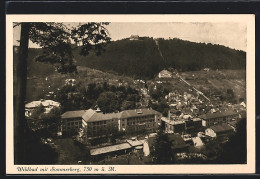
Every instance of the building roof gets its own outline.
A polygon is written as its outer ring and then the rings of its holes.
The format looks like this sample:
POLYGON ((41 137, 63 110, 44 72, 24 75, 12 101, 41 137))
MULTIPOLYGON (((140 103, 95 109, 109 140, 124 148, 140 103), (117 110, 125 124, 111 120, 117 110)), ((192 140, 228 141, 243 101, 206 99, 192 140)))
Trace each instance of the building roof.
POLYGON ((90 150, 90 153, 92 156, 97 155, 108 153, 112 152, 117 151, 128 149, 132 148, 130 147, 132 146, 128 143, 123 143, 121 144, 113 145, 99 148, 93 149, 90 150))
POLYGON ((232 127, 227 124, 223 123, 225 124, 212 126, 209 128, 211 129, 216 133, 221 133, 231 131, 233 130, 232 127))
POLYGON ((92 109, 88 109, 83 115, 82 118, 86 121, 93 116, 96 112, 96 111, 92 109))
POLYGON ((142 144, 144 143, 138 140, 133 140, 135 141, 131 140, 127 140, 127 141, 130 145, 135 147, 136 146, 144 145, 142 144))
POLYGON ((116 119, 120 118, 121 114, 122 113, 108 113, 104 114, 102 113, 98 113, 93 110, 92 111, 88 111, 83 115, 83 119, 87 122, 103 121, 112 119, 116 119))
POLYGON ((194 121, 201 121, 203 119, 197 118, 194 118, 190 120, 194 121))
POLYGON ((159 72, 159 76, 168 77, 172 77, 172 73, 171 72, 166 70, 161 70, 163 71, 159 72))
POLYGON ((184 124, 185 122, 186 121, 182 119, 178 120, 171 120, 165 117, 162 117, 161 120, 171 125, 173 125, 184 124))
POLYGON ((101 121, 113 119, 126 118, 140 116, 145 116, 155 114, 162 114, 152 109, 143 109, 129 110, 125 110, 121 112, 115 113, 108 113, 104 114, 91 109, 87 109, 89 110, 70 111, 65 112, 61 117, 62 118, 69 118, 82 117, 86 123, 87 122, 101 121))
POLYGON ((101 113, 95 113, 90 117, 86 117, 85 115, 83 119, 87 122, 103 121, 109 120, 112 119, 116 119, 120 118, 121 113, 109 113, 105 114, 101 113))
POLYGON ((140 116, 144 116, 157 114, 161 114, 161 113, 152 109, 146 108, 145 109, 141 109, 129 110, 125 110, 121 112, 121 116, 119 117, 124 118, 135 117, 140 116))
POLYGON ((76 118, 84 116, 82 115, 88 110, 79 110, 75 111, 68 111, 61 115, 62 120, 63 119, 70 118, 76 118))
POLYGON ((199 138, 201 137, 192 137, 192 140, 194 144, 196 147, 203 146, 204 145, 201 139, 199 138))
POLYGON ((238 113, 231 110, 227 110, 229 111, 222 112, 210 113, 204 114, 199 116, 199 118, 206 119, 211 119, 216 118, 229 116, 238 114, 238 113))
POLYGON ((39 106, 42 105, 45 107, 50 106, 54 106, 59 107, 60 105, 60 103, 52 100, 41 100, 37 101, 33 101, 31 102, 26 104, 25 107, 26 108, 34 108, 39 106))

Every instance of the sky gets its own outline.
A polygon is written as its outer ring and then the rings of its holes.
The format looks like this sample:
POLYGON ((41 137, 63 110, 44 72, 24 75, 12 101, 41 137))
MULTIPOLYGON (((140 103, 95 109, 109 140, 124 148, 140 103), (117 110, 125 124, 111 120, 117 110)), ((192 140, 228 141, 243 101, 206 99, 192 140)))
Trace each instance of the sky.
MULTIPOLYGON (((223 45, 234 49, 246 51, 247 45, 247 39, 246 41, 247 34, 246 23, 235 22, 217 23, 213 23, 207 22, 199 23, 191 22, 187 23, 175 22, 160 22, 162 23, 154 22, 112 22, 107 26, 110 36, 113 41, 122 39, 130 37, 131 35, 135 35, 151 37, 156 38, 166 38, 164 39, 173 38, 177 38, 194 42, 210 43, 215 44, 223 45)), ((20 27, 14 27, 14 45, 20 45, 17 41, 20 37, 20 27)), ((64 23, 70 26, 74 26, 79 23, 64 23)), ((37 48, 37 45, 30 42, 30 47, 37 48)))

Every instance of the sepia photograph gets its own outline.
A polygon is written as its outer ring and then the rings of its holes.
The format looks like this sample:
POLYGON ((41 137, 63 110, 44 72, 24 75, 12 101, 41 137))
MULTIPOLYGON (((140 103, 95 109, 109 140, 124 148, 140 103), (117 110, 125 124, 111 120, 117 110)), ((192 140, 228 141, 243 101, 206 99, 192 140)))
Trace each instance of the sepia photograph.
POLYGON ((49 16, 35 16, 9 15, 7 19, 8 43, 7 57, 11 61, 7 63, 9 95, 12 100, 8 101, 7 126, 7 158, 11 173, 93 173, 142 173, 146 173, 175 173, 187 171, 194 173, 236 172, 249 173, 254 171, 254 82, 254 15, 123 15, 49 16))

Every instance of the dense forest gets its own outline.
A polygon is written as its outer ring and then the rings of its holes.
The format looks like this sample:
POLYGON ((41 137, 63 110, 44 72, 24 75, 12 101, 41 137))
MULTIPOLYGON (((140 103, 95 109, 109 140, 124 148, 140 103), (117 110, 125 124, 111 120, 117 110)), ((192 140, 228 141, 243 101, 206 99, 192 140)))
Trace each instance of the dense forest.
MULTIPOLYGON (((124 75, 136 78, 150 79, 154 77, 163 69, 171 67, 180 71, 193 71, 200 70, 204 68, 219 69, 245 69, 246 61, 246 53, 243 51, 235 50, 221 45, 217 45, 191 42, 178 39, 157 39, 158 47, 156 44, 155 39, 147 37, 142 37, 137 40, 131 40, 125 39, 111 42, 105 49, 105 52, 98 56, 92 53, 85 57, 80 55, 80 48, 74 48, 73 52, 77 66, 84 66, 108 72, 112 72, 117 74, 124 75), (159 49, 161 51, 162 57, 160 54, 159 49)), ((41 54, 41 49, 29 49, 28 77, 34 74, 42 74, 42 70, 46 70, 47 74, 53 73, 55 71, 42 63, 41 68, 35 67, 31 62, 36 56, 41 54)), ((16 54, 14 54, 14 58, 16 58, 16 54)))

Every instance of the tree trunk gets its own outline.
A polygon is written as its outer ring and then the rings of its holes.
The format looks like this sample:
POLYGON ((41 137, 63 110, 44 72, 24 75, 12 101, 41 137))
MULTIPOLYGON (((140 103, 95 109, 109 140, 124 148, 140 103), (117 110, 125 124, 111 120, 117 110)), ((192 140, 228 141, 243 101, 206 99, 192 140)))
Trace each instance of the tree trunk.
POLYGON ((20 46, 19 51, 19 56, 16 69, 17 71, 17 82, 18 83, 14 84, 16 88, 14 98, 14 160, 15 164, 23 164, 25 161, 25 133, 27 128, 25 116, 25 102, 26 90, 27 68, 28 44, 29 42, 29 32, 30 24, 28 23, 22 23, 21 26, 20 46))

